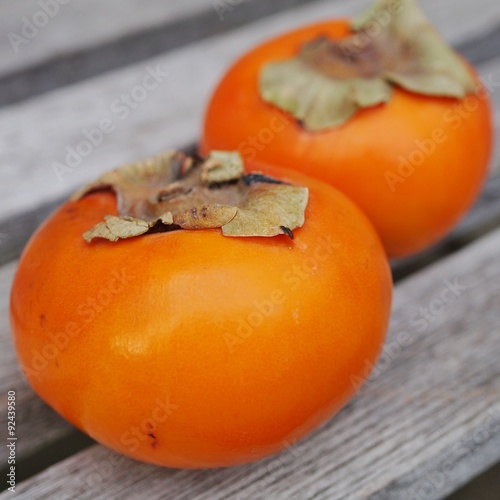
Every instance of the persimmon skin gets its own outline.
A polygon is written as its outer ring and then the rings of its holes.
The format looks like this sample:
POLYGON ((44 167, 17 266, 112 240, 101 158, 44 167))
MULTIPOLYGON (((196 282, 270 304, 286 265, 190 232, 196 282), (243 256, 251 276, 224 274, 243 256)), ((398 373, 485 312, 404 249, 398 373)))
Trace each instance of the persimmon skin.
POLYGON ((343 126, 318 132, 308 132, 290 115, 263 101, 258 90, 259 73, 264 64, 296 55, 301 45, 321 35, 341 40, 350 33, 347 20, 324 22, 296 30, 271 40, 253 49, 234 64, 220 81, 208 105, 200 148, 202 153, 215 149, 238 149, 245 159, 290 168, 323 180, 348 195, 368 216, 377 230, 390 257, 403 257, 425 249, 446 235, 474 201, 485 177, 492 149, 493 131, 489 97, 485 89, 462 100, 417 95, 395 87, 391 101, 386 104, 360 111, 343 126))
POLYGON ((326 421, 351 398, 381 350, 388 322, 392 288, 390 272, 381 242, 364 215, 343 195, 321 182, 270 168, 276 177, 310 187, 305 226, 294 231, 294 241, 285 236, 241 238, 224 237, 219 229, 151 234, 115 243, 102 240, 86 243, 81 234, 108 214, 116 213, 115 195, 107 192, 93 193, 78 201, 63 204, 35 234, 22 255, 13 285, 11 300, 11 324, 20 364, 34 390, 57 412, 101 443, 132 458, 164 466, 190 468, 229 466, 257 460, 290 446, 326 421), (241 328, 241 321, 254 326, 241 328))

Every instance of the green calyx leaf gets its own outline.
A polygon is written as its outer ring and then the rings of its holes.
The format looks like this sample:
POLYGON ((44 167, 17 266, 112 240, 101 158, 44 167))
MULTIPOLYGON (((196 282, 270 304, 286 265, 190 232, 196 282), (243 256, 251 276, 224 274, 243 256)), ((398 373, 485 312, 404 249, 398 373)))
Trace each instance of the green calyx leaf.
POLYGON ((393 85, 421 95, 461 98, 475 90, 474 78, 466 64, 442 39, 425 17, 416 0, 379 0, 375 5, 351 24, 353 35, 341 40, 333 40, 321 37, 305 44, 298 55, 290 59, 266 64, 260 73, 260 93, 263 100, 291 114, 302 123, 306 130, 319 131, 344 124, 360 109, 374 106, 390 101, 393 85))

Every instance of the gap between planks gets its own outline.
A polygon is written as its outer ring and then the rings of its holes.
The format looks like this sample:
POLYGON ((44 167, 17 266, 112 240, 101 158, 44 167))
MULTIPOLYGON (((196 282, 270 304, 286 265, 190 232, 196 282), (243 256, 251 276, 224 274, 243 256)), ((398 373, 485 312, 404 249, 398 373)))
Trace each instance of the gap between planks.
MULTIPOLYGON (((144 59, 210 34, 221 33, 279 11, 316 0, 275 0, 271 2, 264 0, 219 1, 201 0, 169 0, 168 5, 160 0, 109 0, 104 4, 98 0, 88 0, 84 3, 72 2, 57 6, 52 4, 61 0, 47 1, 53 6, 43 9, 38 0, 26 0, 22 2, 4 2, 0 19, 0 32, 6 34, 0 40, 0 75, 5 78, 33 67, 42 68, 54 61, 64 61, 71 64, 72 56, 86 54, 90 57, 103 57, 102 50, 106 53, 112 46, 115 57, 119 52, 118 59, 128 52, 128 41, 136 41, 135 54, 130 54, 122 63, 130 64, 130 57, 140 57, 144 59), (42 27, 30 27, 34 32, 29 39, 23 36, 23 29, 35 17, 41 18, 42 27), (160 33, 175 30, 176 38, 158 39, 160 33), (20 42, 16 35, 24 38, 26 43, 20 42)), ((469 16, 469 8, 465 1, 440 0, 436 2, 438 11, 433 11, 435 16, 449 18, 450 25, 469 16)), ((354 7, 359 10, 370 4, 372 0, 357 0, 354 7)), ((423 0, 424 7, 428 8, 429 0, 423 0)), ((111 61, 114 67, 118 67, 116 61, 111 61)))
POLYGON ((0 39, 0 106, 11 104, 81 80, 149 58, 218 33, 223 33, 287 8, 311 2, 315 0, 245 0, 236 5, 223 0, 169 0, 168 5, 158 0, 149 0, 142 2, 135 0, 112 0, 105 3, 93 0, 62 5, 57 14, 26 43, 12 45, 8 36, 22 35, 22 27, 35 16, 44 15, 38 1, 6 3, 9 12, 0 19, 0 32, 7 34, 0 39))
MULTIPOLYGON (((170 0, 167 6, 159 0, 110 0, 104 4, 96 0, 58 5, 58 0, 46 1, 52 5, 52 9, 43 9, 39 1, 27 0, 23 2, 5 2, 0 20, 0 32, 6 35, 0 39, 0 105, 5 105, 123 66, 148 58, 217 33, 226 32, 272 14, 301 4, 310 3, 315 0, 243 0, 235 3, 224 0, 170 0), (22 30, 35 18, 41 18, 43 26, 31 26, 32 38, 23 37, 22 30)), ((441 0, 438 5, 440 17, 446 11, 450 24, 467 17, 469 12, 463 3, 441 0)), ((495 45, 493 40, 480 51, 481 56, 487 55, 495 45)), ((366 7, 372 0, 359 0, 356 4, 357 11, 366 7)))
POLYGON ((83 2, 59 2, 59 8, 52 4, 52 9, 47 6, 45 11, 38 0, 25 0, 21 2, 3 2, 1 8, 0 31, 3 35, 0 41, 0 75, 6 76, 34 65, 38 66, 56 58, 87 50, 98 51, 100 46, 114 40, 118 40, 128 35, 140 33, 170 23, 179 23, 186 18, 192 18, 211 7, 216 14, 210 1, 206 2, 197 0, 169 0, 167 7, 162 0, 108 0, 104 2, 97 0, 87 0, 83 2), (42 26, 32 28, 32 39, 23 35, 23 27, 39 17, 38 23, 42 26), (24 43, 11 35, 23 37, 28 43, 24 43))

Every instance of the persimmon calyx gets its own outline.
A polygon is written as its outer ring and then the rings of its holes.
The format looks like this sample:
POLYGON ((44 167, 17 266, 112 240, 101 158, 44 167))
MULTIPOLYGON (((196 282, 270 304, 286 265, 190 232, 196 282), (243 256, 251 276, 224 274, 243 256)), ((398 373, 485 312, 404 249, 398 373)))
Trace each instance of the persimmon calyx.
POLYGON ((159 232, 177 229, 196 229, 221 228, 224 236, 263 236, 268 237, 283 234, 293 237, 292 231, 304 224, 308 195, 308 188, 291 185, 257 173, 245 174, 242 160, 238 152, 213 151, 206 159, 188 157, 180 152, 171 151, 148 160, 126 165, 107 173, 72 196, 71 200, 76 201, 88 194, 97 191, 110 190, 116 193, 118 215, 110 215, 82 235, 88 243, 95 238, 102 238, 112 241, 134 237, 150 232, 159 232))
POLYGON ((266 64, 260 74, 260 94, 263 100, 293 115, 307 130, 318 131, 344 124, 360 109, 388 102, 391 98, 393 85, 421 95, 461 98, 475 90, 475 80, 468 67, 440 36, 426 18, 416 0, 379 0, 372 8, 351 23, 352 35, 342 40, 336 40, 320 37, 303 45, 298 55, 290 59, 266 64))

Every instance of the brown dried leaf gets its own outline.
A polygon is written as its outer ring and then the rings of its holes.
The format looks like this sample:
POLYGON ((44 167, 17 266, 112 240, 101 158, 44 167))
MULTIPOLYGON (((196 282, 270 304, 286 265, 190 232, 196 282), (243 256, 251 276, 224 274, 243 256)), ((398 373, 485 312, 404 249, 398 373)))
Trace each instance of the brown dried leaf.
POLYGON ((245 175, 241 158, 238 153, 214 152, 204 161, 185 157, 182 153, 170 152, 159 157, 120 168, 108 173, 73 196, 74 201, 93 191, 107 189, 117 194, 118 216, 109 215, 83 236, 89 242, 94 238, 102 238, 115 241, 145 234, 153 228, 157 231, 172 229, 204 229, 221 227, 226 236, 272 236, 283 233, 293 237, 292 230, 303 225, 308 193, 307 189, 282 183, 277 180, 257 174, 245 175))
POLYGON ((264 100, 292 114, 295 118, 303 123, 306 129, 313 131, 317 131, 341 125, 354 115, 360 108, 373 106, 388 101, 392 94, 391 86, 386 82, 378 78, 367 80, 360 78, 334 79, 319 72, 298 59, 269 64, 265 67, 261 79, 261 94, 264 100))
POLYGON ((106 173, 97 180, 74 194, 71 199, 76 200, 89 193, 101 190, 113 190, 117 196, 118 211, 119 215, 137 216, 138 218, 152 220, 158 218, 161 214, 157 212, 157 205, 155 197, 162 187, 170 185, 179 177, 186 162, 186 158, 184 154, 174 151, 169 151, 161 155, 146 160, 131 164, 127 164, 119 168, 106 173))
POLYGON ((109 215, 105 217, 104 222, 100 222, 90 230, 83 234, 84 239, 88 242, 95 238, 103 238, 112 241, 116 241, 119 239, 134 237, 145 233, 149 230, 152 224, 142 220, 131 217, 118 217, 109 215))
POLYGON ((231 182, 229 181, 237 180, 244 175, 244 168, 242 159, 238 152, 212 151, 208 160, 203 165, 203 169, 201 175, 202 182, 207 185, 218 183, 231 182))
POLYGON ((304 225, 304 214, 308 199, 308 192, 306 188, 281 184, 264 184, 260 183, 251 185, 246 200, 241 203, 235 217, 221 228, 225 236, 274 236, 280 234, 289 234, 284 228, 291 230, 304 225))
POLYGON ((352 23, 353 35, 341 41, 321 37, 304 45, 297 56, 287 60, 268 63, 262 70, 260 78, 260 93, 264 100, 290 113, 309 130, 316 131, 343 124, 360 109, 387 102, 391 98, 393 85, 397 85, 409 91, 426 95, 462 98, 468 93, 474 91, 475 81, 468 67, 444 41, 427 20, 415 0, 379 0, 374 6, 352 23))

